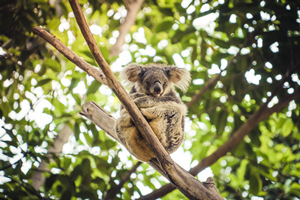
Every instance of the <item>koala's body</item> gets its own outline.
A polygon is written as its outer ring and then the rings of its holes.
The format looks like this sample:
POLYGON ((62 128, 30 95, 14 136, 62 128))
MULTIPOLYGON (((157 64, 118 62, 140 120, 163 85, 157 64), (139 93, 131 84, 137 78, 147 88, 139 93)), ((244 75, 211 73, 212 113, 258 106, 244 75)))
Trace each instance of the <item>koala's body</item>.
MULTIPOLYGON (((185 106, 175 92, 174 85, 178 87, 179 89, 184 90, 188 87, 190 80, 190 75, 188 71, 175 67, 159 65, 149 65, 145 66, 134 64, 129 64, 121 73, 121 79, 133 83, 130 94, 135 103, 149 123, 149 124, 161 143, 168 153, 172 153, 179 148, 183 141, 184 137, 184 120, 187 110, 185 106)), ((116 122, 115 126, 115 130, 120 140, 130 153, 138 159, 142 161, 148 161, 155 157, 155 156, 151 149, 139 132, 132 121, 128 112, 123 108, 121 108, 120 117, 116 122)))

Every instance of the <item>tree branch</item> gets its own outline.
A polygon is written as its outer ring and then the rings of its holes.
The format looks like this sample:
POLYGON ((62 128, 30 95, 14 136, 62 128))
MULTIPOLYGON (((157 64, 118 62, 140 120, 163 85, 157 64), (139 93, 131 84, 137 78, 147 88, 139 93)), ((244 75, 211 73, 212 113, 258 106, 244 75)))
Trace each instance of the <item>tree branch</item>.
POLYGON ((121 24, 119 28, 119 35, 117 39, 115 44, 111 47, 110 52, 110 56, 117 56, 121 52, 121 48, 125 41, 125 37, 128 32, 129 32, 130 28, 135 22, 136 16, 141 7, 143 3, 143 0, 134 0, 132 1, 124 0, 124 2, 127 8, 127 14, 124 22, 122 23, 121 24))
POLYGON ((103 109, 94 102, 86 102, 86 103, 82 105, 82 112, 80 112, 80 114, 86 117, 103 130, 110 136, 120 143, 121 143, 116 134, 112 125, 115 123, 115 119, 103 109), (103 114, 99 115, 96 115, 99 113, 99 109, 103 114), (104 118, 103 116, 104 114, 104 118))
MULTIPOLYGON (((102 70, 106 77, 107 82, 108 86, 112 89, 119 99, 124 107, 130 114, 134 122, 138 128, 141 133, 143 137, 145 137, 149 144, 158 144, 159 142, 149 125, 146 121, 143 116, 139 111, 137 107, 131 99, 126 91, 123 87, 118 81, 110 69, 107 63, 99 50, 86 22, 82 12, 79 5, 78 1, 74 0, 69 0, 71 6, 74 12, 75 17, 83 35, 95 59, 102 70)), ((161 145, 155 145, 155 148, 152 148, 156 156, 157 154, 158 159, 165 163, 172 163, 172 161, 168 158, 169 156, 165 150, 161 145)))

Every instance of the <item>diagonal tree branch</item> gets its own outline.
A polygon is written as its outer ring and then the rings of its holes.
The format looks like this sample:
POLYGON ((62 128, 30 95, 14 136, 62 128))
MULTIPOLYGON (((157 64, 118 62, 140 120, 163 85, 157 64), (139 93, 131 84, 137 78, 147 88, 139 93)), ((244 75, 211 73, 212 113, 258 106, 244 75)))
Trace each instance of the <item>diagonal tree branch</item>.
POLYGON ((106 77, 108 85, 114 92, 121 102, 124 107, 130 114, 134 122, 141 134, 146 140, 148 144, 151 144, 151 148, 160 164, 162 168, 168 176, 169 180, 176 185, 179 190, 185 195, 190 198, 195 199, 211 199, 212 196, 214 200, 215 199, 219 199, 219 196, 213 193, 205 188, 202 183, 195 179, 189 174, 182 170, 171 158, 157 138, 149 125, 137 107, 131 99, 126 91, 118 81, 110 69, 107 63, 103 57, 89 29, 79 5, 78 1, 74 0, 69 0, 69 1, 74 12, 75 17, 83 35, 96 61, 102 70, 106 77))
POLYGON ((143 137, 144 137, 154 153, 162 168, 168 176, 169 180, 185 195, 189 198, 194 199, 220 199, 219 195, 209 190, 200 182, 188 173, 181 168, 172 160, 170 156, 166 151, 141 113, 135 104, 131 99, 126 91, 123 87, 118 81, 109 67, 96 44, 96 43, 89 28, 79 5, 78 1, 74 0, 69 0, 69 1, 74 12, 75 17, 83 35, 96 61, 102 70, 106 77, 107 84, 113 91, 119 99, 124 107, 130 114, 133 120, 133 121, 143 137))

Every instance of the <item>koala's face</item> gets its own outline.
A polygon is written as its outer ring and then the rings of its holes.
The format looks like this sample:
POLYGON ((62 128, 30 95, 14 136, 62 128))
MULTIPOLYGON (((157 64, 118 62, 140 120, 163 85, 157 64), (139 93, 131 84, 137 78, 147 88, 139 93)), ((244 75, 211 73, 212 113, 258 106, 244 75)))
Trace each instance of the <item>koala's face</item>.
POLYGON ((165 70, 163 68, 153 67, 143 68, 142 70, 139 81, 137 81, 137 85, 139 90, 142 90, 139 92, 142 92, 148 95, 151 95, 155 97, 158 97, 164 94, 167 89, 168 89, 170 82, 165 70))
POLYGON ((175 67, 170 66, 154 65, 156 64, 144 66, 135 64, 130 64, 124 68, 120 75, 121 79, 135 83, 135 88, 138 92, 143 93, 157 97, 161 96, 167 93, 174 88, 173 84, 182 90, 185 90, 188 86, 191 78, 189 72, 183 69, 175 67))

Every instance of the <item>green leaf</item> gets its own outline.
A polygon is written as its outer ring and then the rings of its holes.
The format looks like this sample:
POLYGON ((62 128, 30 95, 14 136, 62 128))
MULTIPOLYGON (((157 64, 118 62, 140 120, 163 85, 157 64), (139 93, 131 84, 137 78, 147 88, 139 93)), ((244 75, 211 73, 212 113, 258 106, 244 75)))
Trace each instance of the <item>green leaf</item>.
POLYGON ((38 71, 38 75, 41 76, 43 76, 45 73, 47 69, 48 68, 44 65, 41 65, 41 69, 38 71))
POLYGON ((256 171, 256 170, 252 168, 251 171, 250 180, 249 184, 250 182, 250 192, 255 195, 258 195, 262 188, 262 182, 258 173, 258 171, 256 171))
POLYGON ((148 29, 150 28, 144 26, 143 29, 144 27, 145 37, 148 42, 151 41, 153 34, 151 30, 152 29, 148 29))
POLYGON ((85 133, 84 136, 86 141, 89 146, 92 146, 93 142, 93 138, 88 134, 90 133, 85 133))
POLYGON ((174 22, 174 18, 172 17, 167 17, 163 19, 165 20, 156 27, 156 31, 157 33, 162 32, 168 31, 173 26, 174 22))
POLYGON ((64 169, 68 169, 72 162, 71 158, 67 157, 66 156, 63 160, 63 167, 64 169))
POLYGON ((42 86, 50 82, 51 81, 53 80, 51 79, 44 79, 40 81, 39 81, 37 85, 38 86, 42 86))
POLYGON ((72 191, 68 189, 69 190, 64 191, 61 197, 59 198, 62 200, 66 200, 71 199, 72 195, 72 191))
POLYGON ((227 123, 227 121, 228 113, 224 111, 221 111, 219 115, 217 125, 216 123, 217 133, 218 135, 222 135, 223 132, 227 123))
POLYGON ((250 163, 245 159, 244 158, 240 164, 240 166, 237 171, 237 176, 241 182, 242 181, 244 180, 247 167, 247 165, 250 163))
POLYGON ((61 70, 60 64, 56 59, 48 58, 46 60, 45 58, 44 64, 47 68, 49 67, 51 69, 55 72, 60 72, 61 70))
POLYGON ((225 48, 226 49, 230 48, 231 44, 229 42, 221 40, 222 39, 213 38, 212 39, 215 43, 217 45, 221 47, 221 48, 225 48))
POLYGON ((74 135, 77 141, 79 138, 80 131, 79 124, 77 121, 74 126, 74 135))
POLYGON ((281 129, 282 135, 285 137, 289 136, 292 131, 294 127, 294 123, 293 123, 292 119, 287 119, 283 125, 281 129))
POLYGON ((101 85, 102 84, 97 81, 95 79, 88 88, 86 95, 92 94, 96 93, 101 85))
POLYGON ((1 102, 0 107, 1 112, 2 116, 8 116, 8 114, 10 111, 10 109, 9 102, 1 102))
POLYGON ((178 30, 176 32, 172 38, 171 40, 173 44, 175 44, 183 40, 181 39, 188 35, 192 33, 194 34, 196 31, 197 30, 193 27, 190 27, 185 30, 184 31, 178 30))
POLYGON ((290 188, 289 193, 290 193, 297 196, 298 197, 300 197, 300 184, 298 183, 292 183, 291 187, 290 188))
POLYGON ((45 183, 45 187, 46 191, 51 189, 52 186, 56 181, 58 177, 58 175, 54 174, 53 174, 48 178, 46 179, 45 183))
POLYGON ((71 83, 69 87, 69 91, 72 91, 78 84, 80 80, 81 79, 73 78, 72 77, 71 83))
POLYGON ((76 180, 78 176, 82 173, 82 169, 80 165, 77 165, 74 169, 70 174, 70 176, 74 182, 76 180))

